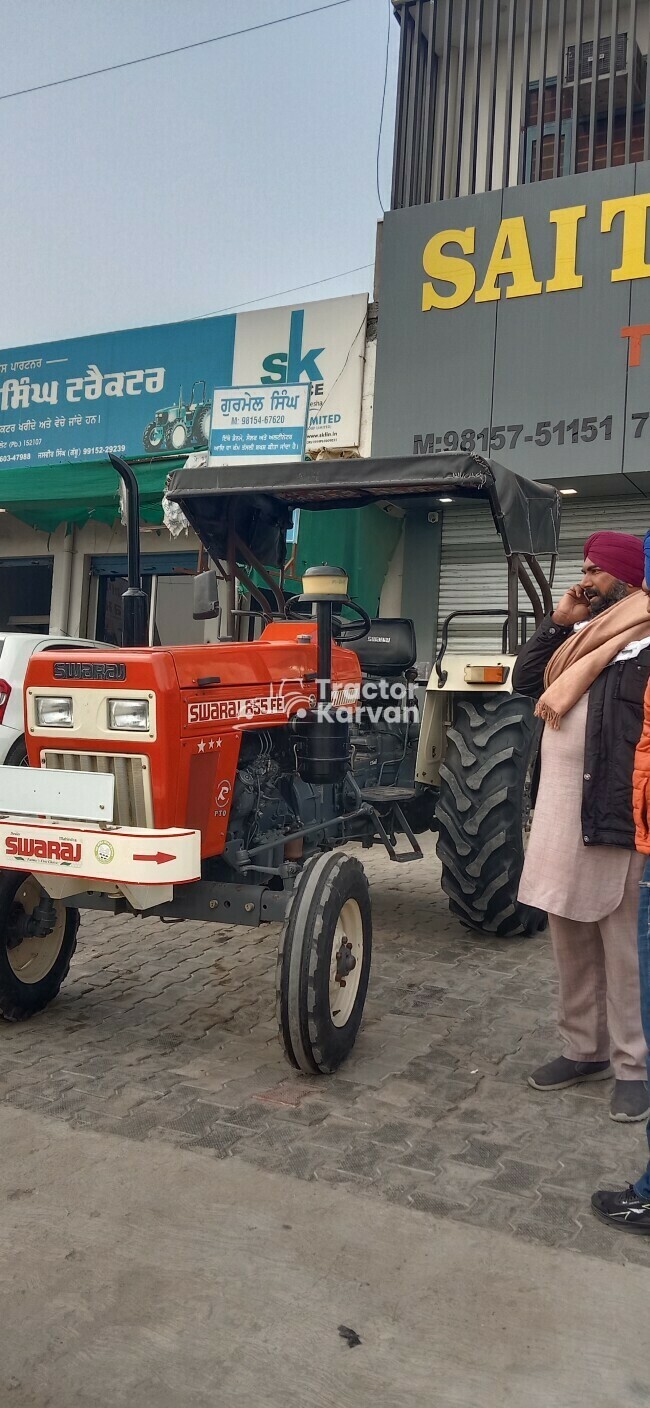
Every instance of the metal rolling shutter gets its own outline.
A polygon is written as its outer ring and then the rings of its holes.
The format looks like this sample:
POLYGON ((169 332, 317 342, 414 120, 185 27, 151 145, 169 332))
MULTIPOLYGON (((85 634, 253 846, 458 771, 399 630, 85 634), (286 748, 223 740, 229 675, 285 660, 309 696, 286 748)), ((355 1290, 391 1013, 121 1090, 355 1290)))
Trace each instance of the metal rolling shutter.
MULTIPOLYGON (((442 621, 453 611, 499 607, 505 613, 507 602, 507 576, 506 559, 487 502, 454 505, 444 508, 439 603, 438 640, 442 621)), ((553 591, 554 601, 581 577, 584 542, 591 533, 600 529, 629 532, 642 537, 650 526, 650 501, 639 495, 630 498, 596 499, 567 498, 563 503, 559 556, 553 591)), ((500 650, 501 620, 461 619, 450 626, 449 649, 456 643, 471 651, 500 650)), ((520 589, 520 607, 526 609, 527 599, 520 589)), ((548 571, 548 560, 542 564, 548 571)))

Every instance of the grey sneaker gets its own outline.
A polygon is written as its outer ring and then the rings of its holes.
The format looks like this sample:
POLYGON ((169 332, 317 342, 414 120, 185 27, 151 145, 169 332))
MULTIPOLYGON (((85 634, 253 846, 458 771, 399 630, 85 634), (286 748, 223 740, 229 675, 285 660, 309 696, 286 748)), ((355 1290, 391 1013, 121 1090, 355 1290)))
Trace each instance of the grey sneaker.
POLYGON ((616 1080, 610 1106, 610 1119, 619 1122, 637 1122, 647 1119, 650 1115, 650 1103, 648 1097, 648 1087, 645 1081, 639 1080, 622 1081, 616 1080))
POLYGON ((540 1091, 553 1091, 568 1088, 581 1083, 607 1080, 612 1073, 609 1061, 594 1062, 576 1061, 561 1056, 538 1068, 528 1078, 529 1085, 540 1091))

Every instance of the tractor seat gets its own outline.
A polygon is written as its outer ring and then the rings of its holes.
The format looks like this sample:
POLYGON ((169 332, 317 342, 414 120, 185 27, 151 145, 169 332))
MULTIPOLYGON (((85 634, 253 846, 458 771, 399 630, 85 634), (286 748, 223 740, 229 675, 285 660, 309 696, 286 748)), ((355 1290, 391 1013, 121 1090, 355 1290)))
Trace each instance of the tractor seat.
POLYGON ((413 621, 408 618, 376 618, 371 621, 371 628, 364 636, 350 644, 350 648, 357 654, 364 674, 372 677, 397 678, 414 665, 417 653, 415 631, 413 621))

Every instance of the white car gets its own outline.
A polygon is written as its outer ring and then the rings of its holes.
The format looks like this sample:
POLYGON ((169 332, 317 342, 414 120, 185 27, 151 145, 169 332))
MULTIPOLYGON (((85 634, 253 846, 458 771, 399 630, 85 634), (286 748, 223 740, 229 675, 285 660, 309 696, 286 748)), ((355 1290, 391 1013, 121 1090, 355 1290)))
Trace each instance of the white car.
POLYGON ((27 763, 27 757, 24 730, 24 682, 30 658, 33 654, 46 650, 76 650, 80 648, 97 649, 102 644, 80 638, 12 632, 0 632, 0 764, 19 766, 27 763))

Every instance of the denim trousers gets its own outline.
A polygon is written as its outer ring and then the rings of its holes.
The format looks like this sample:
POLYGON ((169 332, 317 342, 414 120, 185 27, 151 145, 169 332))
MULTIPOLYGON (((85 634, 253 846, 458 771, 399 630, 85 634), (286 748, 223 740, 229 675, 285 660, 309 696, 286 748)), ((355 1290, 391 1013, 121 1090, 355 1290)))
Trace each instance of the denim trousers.
MULTIPOLYGON (((638 924, 638 941, 642 1019, 646 1041, 650 1047, 650 856, 646 863, 640 890, 640 898, 638 924)), ((650 1160, 645 1172, 635 1185, 635 1190, 641 1197, 650 1200, 650 1160)), ((650 1148, 650 1120, 647 1127, 648 1143, 650 1148)), ((650 1053, 648 1059, 648 1077, 650 1090, 650 1053)))

